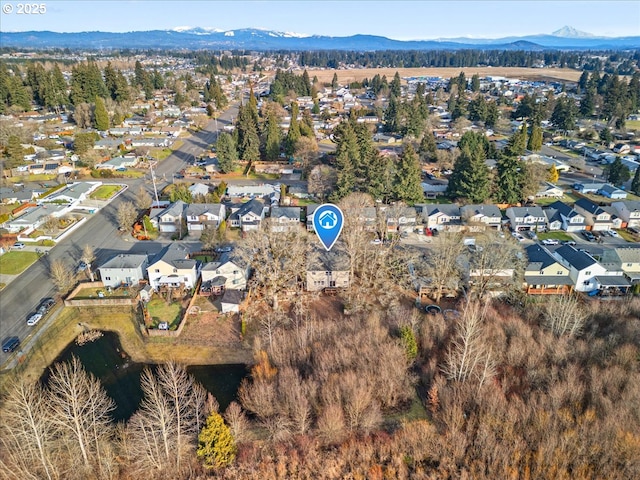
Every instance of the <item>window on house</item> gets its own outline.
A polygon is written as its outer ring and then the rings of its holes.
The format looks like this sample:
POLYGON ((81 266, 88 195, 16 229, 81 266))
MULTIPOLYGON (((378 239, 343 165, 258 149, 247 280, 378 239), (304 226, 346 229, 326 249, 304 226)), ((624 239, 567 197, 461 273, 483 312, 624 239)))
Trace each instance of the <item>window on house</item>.
POLYGON ((329 285, 330 287, 334 287, 336 286, 336 282, 332 280, 333 281, 329 281, 329 285))
POLYGON ((583 280, 583 285, 589 285, 591 282, 589 280, 585 280, 584 282, 583 280))
POLYGON ((186 275, 184 278, 184 282, 187 283, 189 282, 189 279, 186 275))
POLYGON ((234 270, 233 273, 234 275, 238 275, 240 272, 238 270, 234 270))
POLYGON ((585 275, 589 275, 592 273, 590 271, 586 271, 585 274, 585 275))
POLYGON ((155 269, 155 273, 160 273, 160 270, 159 269, 155 269))
POLYGON ((561 275, 562 273, 562 271, 557 271, 557 275, 561 275))
POLYGON ((112 279, 109 277, 105 277, 106 282, 107 281, 110 281, 112 279))

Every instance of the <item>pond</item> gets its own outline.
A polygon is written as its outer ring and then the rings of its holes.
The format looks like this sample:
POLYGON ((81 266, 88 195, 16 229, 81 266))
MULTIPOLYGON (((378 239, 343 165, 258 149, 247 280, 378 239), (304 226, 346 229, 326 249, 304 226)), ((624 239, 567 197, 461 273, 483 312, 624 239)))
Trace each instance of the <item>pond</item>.
MULTIPOLYGON (((105 332, 102 337, 81 347, 72 342, 58 357, 54 363, 68 361, 75 355, 79 358, 85 369, 100 380, 107 393, 116 402, 116 408, 112 415, 115 421, 126 420, 136 411, 142 398, 142 392, 140 386, 140 376, 144 368, 151 365, 132 362, 128 356, 121 347, 118 336, 115 332, 105 332)), ((188 366, 187 371, 211 393, 218 400, 221 412, 235 399, 241 381, 248 374, 245 364, 233 364, 231 365, 208 365, 188 366)), ((49 375, 49 370, 43 375, 42 379, 45 383, 49 375)))

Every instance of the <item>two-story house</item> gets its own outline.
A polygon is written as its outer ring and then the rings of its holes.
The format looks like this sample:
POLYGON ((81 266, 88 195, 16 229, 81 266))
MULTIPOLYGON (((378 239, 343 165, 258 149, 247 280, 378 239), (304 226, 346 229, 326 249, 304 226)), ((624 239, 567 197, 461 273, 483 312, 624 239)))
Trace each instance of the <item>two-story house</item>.
POLYGON ((257 230, 260 228, 261 224, 264 219, 267 208, 261 200, 253 199, 243 204, 236 212, 235 212, 230 215, 230 226, 239 228, 244 232, 257 230))
POLYGON ((441 231, 459 231, 461 228, 461 215, 460 206, 453 204, 434 204, 432 205, 427 205, 423 210, 423 221, 429 229, 441 231))
POLYGON ((202 281, 200 289, 201 294, 211 294, 218 295, 227 290, 245 290, 251 269, 237 256, 230 252, 222 254, 217 261, 208 263, 204 265, 201 271, 201 275, 202 281))
POLYGON ((544 231, 547 229, 546 218, 545 214, 541 207, 536 206, 532 207, 510 207, 505 211, 506 215, 509 219, 511 229, 515 232, 526 230, 539 231, 544 231))
POLYGON ((631 285, 640 283, 640 245, 634 245, 632 246, 622 246, 615 248, 606 250, 603 254, 602 259, 602 264, 607 267, 609 271, 621 271, 631 285))
POLYGON ((487 228, 498 230, 501 228, 502 218, 502 214, 497 206, 488 204, 471 204, 460 207, 460 213, 463 224, 471 231, 481 231, 487 228))
POLYGON ((309 256, 308 260, 306 276, 306 291, 321 291, 327 288, 347 288, 350 284, 350 265, 348 256, 340 246, 336 245, 332 250, 328 251, 318 249, 309 256))
POLYGON ((585 229, 587 224, 584 216, 573 208, 560 201, 556 201, 543 209, 547 218, 548 226, 549 230, 559 230, 561 229, 568 232, 577 232, 585 229))
POLYGON ((117 288, 122 285, 137 285, 140 281, 145 279, 147 273, 148 259, 147 255, 139 254, 118 254, 99 267, 100 277, 105 287, 117 288))
POLYGON ((589 292, 599 288, 595 277, 600 276, 605 276, 607 272, 606 268, 599 264, 590 254, 576 249, 573 246, 565 245, 554 251, 553 256, 561 264, 569 269, 569 275, 573 282, 576 291, 589 292))
POLYGON ((277 232, 282 232, 299 228, 301 225, 300 221, 301 211, 301 207, 283 207, 275 206, 270 208, 270 222, 269 226, 272 231, 277 232))
POLYGON ((611 206, 615 208, 618 216, 622 219, 622 228, 627 227, 640 227, 640 201, 619 201, 611 203, 611 206))
POLYGON ((384 213, 386 218, 387 230, 390 232, 408 232, 413 231, 417 223, 417 216, 416 209, 412 207, 403 207, 401 208, 392 207, 385 209, 384 213))
POLYGON ((306 227, 307 231, 315 231, 314 224, 314 213, 316 209, 321 205, 317 204, 311 204, 306 206, 306 227))
POLYGON ((165 247, 151 260, 147 269, 148 278, 150 284, 156 291, 163 287, 176 288, 192 288, 196 285, 199 274, 199 265, 197 261, 189 258, 189 251, 184 245, 177 243, 171 243, 165 247))
POLYGON ((604 208, 585 198, 581 198, 574 204, 574 209, 583 215, 584 215, 586 223, 593 231, 611 230, 614 226, 611 213, 604 208))
POLYGON ((189 204, 185 210, 186 221, 189 232, 201 231, 208 227, 209 228, 218 228, 221 222, 225 219, 226 213, 225 205, 217 203, 218 204, 189 204))
POLYGON ((181 200, 178 200, 162 210, 153 215, 150 219, 151 223, 162 233, 170 233, 179 232, 181 228, 186 228, 186 209, 188 205, 181 200))
POLYGON ((573 287, 574 283, 570 275, 569 268, 563 265, 544 247, 539 244, 534 244, 524 249, 528 261, 525 270, 524 277, 525 287, 528 294, 562 294, 569 293, 573 287))

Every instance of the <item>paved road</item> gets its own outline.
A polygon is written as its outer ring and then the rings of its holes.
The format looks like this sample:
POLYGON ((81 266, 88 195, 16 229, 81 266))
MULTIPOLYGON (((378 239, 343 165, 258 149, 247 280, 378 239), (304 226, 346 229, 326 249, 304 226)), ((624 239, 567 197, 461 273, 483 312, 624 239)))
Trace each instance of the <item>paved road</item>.
MULTIPOLYGON (((160 250, 163 245, 157 242, 137 242, 127 235, 120 235, 117 230, 116 210, 121 201, 133 201, 139 186, 144 185, 151 191, 153 187, 142 178, 124 182, 130 187, 104 208, 92 216, 79 228, 5 287, 0 293, 0 341, 10 336, 17 336, 22 340, 23 350, 28 347, 28 336, 34 329, 26 325, 27 316, 36 309, 42 298, 55 296, 55 289, 49 277, 49 267, 52 261, 59 260, 73 268, 78 264, 85 245, 91 245, 96 253, 95 265, 99 265, 116 253, 126 251, 152 254, 160 250)), ((233 105, 216 121, 212 121, 201 131, 185 139, 183 145, 166 159, 160 162, 156 170, 158 177, 172 178, 172 174, 184 168, 193 157, 198 155, 217 139, 218 132, 215 128, 221 129, 237 116, 237 105, 233 105)), ((0 352, 0 364, 5 361, 9 355, 0 352)), ((163 183, 158 184, 158 190, 162 189, 163 183)), ((47 326, 45 322, 40 328, 47 326)))

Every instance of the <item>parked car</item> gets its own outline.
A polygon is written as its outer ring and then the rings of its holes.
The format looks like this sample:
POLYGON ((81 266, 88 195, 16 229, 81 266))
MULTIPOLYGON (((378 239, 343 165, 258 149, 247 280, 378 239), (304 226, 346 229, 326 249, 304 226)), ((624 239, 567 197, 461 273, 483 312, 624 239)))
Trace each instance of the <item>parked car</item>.
POLYGON ((594 242, 596 241, 596 237, 590 232, 585 230, 586 231, 582 231, 582 235, 586 240, 590 242, 594 242))
POLYGON ((6 353, 12 352, 18 348, 20 344, 20 340, 17 336, 14 336, 10 337, 6 337, 2 343, 2 351, 6 353))
POLYGON ((566 245, 575 246, 576 244, 576 242, 572 240, 567 240, 560 242, 563 244, 561 245, 566 245))
POLYGON ((40 313, 37 313, 33 314, 28 318, 27 323, 28 326, 33 326, 37 324, 41 319, 43 315, 40 313))
POLYGON ((231 252, 233 249, 234 248, 230 246, 226 246, 224 247, 217 247, 215 250, 216 253, 222 253, 231 252))
POLYGON ((13 246, 14 249, 23 249, 25 248, 25 244, 21 242, 15 242, 13 246))
POLYGON ((542 242, 543 245, 549 245, 547 246, 558 245, 559 243, 559 241, 555 239, 546 239, 542 240, 542 242))
POLYGON ((516 232, 512 232, 511 234, 513 238, 520 242, 524 241, 525 239, 520 233, 516 232))
POLYGON ((84 271, 87 269, 88 265, 83 261, 81 261, 78 266, 77 268, 77 272, 79 273, 84 271))
POLYGON ((55 300, 52 298, 46 298, 41 301, 41 302, 37 310, 37 312, 43 315, 44 315, 49 312, 49 311, 53 306, 55 304, 55 300))
POLYGON ((619 234, 615 231, 613 230, 609 230, 608 232, 611 237, 615 238, 619 238, 619 234))

